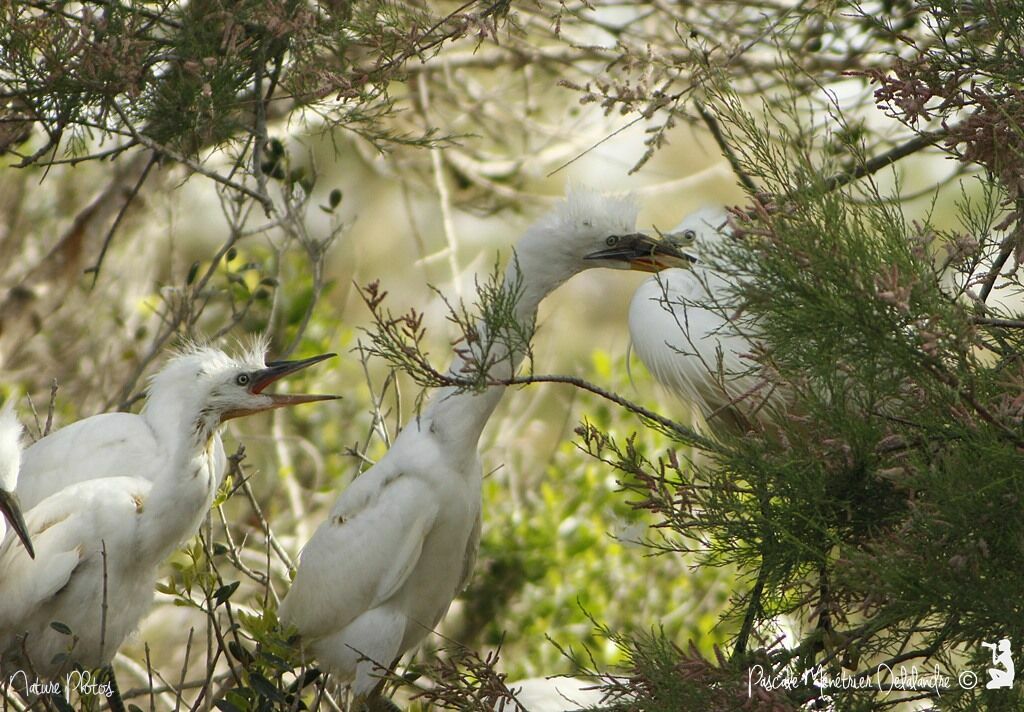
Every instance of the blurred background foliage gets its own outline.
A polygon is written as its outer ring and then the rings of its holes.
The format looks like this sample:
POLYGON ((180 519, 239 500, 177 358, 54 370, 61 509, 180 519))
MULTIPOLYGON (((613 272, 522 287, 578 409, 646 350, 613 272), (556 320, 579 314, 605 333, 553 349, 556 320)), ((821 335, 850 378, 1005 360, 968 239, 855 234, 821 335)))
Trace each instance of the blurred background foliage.
MULTIPOLYGON (((1015 2, 579 2, 495 3, 345 2, 104 2, 12 3, 0 7, 0 151, 0 358, 5 396, 18 386, 32 398, 20 411, 32 437, 40 436, 52 401, 54 427, 106 410, 136 408, 145 381, 169 348, 187 338, 230 340, 255 331, 271 334, 273 356, 338 351, 341 357, 293 387, 342 394, 340 402, 250 419, 229 428, 228 452, 244 443, 245 455, 206 534, 169 563, 157 606, 116 662, 123 688, 147 688, 149 663, 168 681, 160 703, 174 709, 177 689, 189 699, 208 662, 206 640, 235 607, 247 633, 275 649, 262 613, 287 587, 288 566, 342 488, 381 455, 413 410, 418 391, 409 378, 361 355, 371 318, 356 288, 378 279, 396 311, 411 305, 425 313, 429 353, 443 365, 455 335, 438 294, 473 299, 473 276, 508 258, 513 239, 572 181, 638 195, 642 225, 666 229, 701 204, 744 201, 735 166, 755 176, 765 192, 785 193, 808 177, 856 172, 869 159, 894 151, 891 169, 872 168, 877 196, 844 194, 849 201, 888 201, 938 231, 956 227, 958 200, 990 194, 993 176, 1019 201, 1020 138, 1011 49, 1020 47, 1020 7, 1015 2), (728 143, 766 147, 762 154, 724 158, 716 134, 728 143), (978 65, 1002 79, 965 89, 978 65), (927 149, 946 131, 945 153, 927 149), (974 126, 953 123, 974 110, 974 126)), ((500 668, 514 678, 663 661, 686 649, 687 661, 710 659, 737 631, 735 608, 751 581, 678 552, 656 556, 639 544, 657 519, 635 507, 612 469, 583 454, 574 430, 582 417, 621 442, 638 429, 637 449, 652 461, 676 445, 622 411, 566 386, 537 385, 511 390, 483 436, 485 530, 476 575, 435 636, 417 654, 417 665, 454 641, 484 651, 501 648, 500 668)), ((584 273, 541 306, 534 371, 582 376, 683 423, 694 417, 627 357, 626 309, 637 275, 584 273)), ((1013 305, 1018 289, 995 293, 990 304, 1013 305)), ((998 249, 1004 263, 1021 243, 1007 240, 998 249)), ((216 684, 232 686, 221 661, 216 684)))

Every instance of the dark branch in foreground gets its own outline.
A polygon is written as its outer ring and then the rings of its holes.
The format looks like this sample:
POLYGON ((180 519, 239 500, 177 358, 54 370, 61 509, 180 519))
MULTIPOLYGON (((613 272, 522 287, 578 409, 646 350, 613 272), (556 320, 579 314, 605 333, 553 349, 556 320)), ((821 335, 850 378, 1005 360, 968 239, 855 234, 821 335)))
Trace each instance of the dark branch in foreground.
POLYGON ((702 435, 694 429, 660 415, 613 392, 607 390, 578 377, 554 375, 531 375, 493 382, 488 385, 527 385, 535 383, 558 383, 570 385, 589 392, 616 404, 667 431, 676 434, 692 445, 709 452, 715 452, 721 449, 715 441, 702 435))
POLYGON ((733 171, 745 189, 751 194, 756 194, 759 190, 752 179, 742 168, 738 158, 733 150, 726 140, 722 132, 717 118, 700 102, 696 100, 695 105, 697 110, 722 153, 728 161, 733 171))
POLYGON ((851 170, 847 172, 836 174, 827 179, 824 184, 826 191, 833 191, 874 173, 894 163, 935 143, 951 133, 956 126, 934 131, 921 133, 912 139, 856 166, 851 170))

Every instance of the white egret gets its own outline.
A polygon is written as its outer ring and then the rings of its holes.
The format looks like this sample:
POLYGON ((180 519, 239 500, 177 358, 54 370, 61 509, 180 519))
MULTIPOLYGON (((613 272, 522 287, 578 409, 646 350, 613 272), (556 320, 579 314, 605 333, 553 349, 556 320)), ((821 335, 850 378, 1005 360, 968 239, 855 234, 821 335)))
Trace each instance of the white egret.
MULTIPOLYGON (((541 677, 525 679, 506 683, 507 688, 513 692, 519 705, 528 712, 580 712, 600 707, 606 702, 605 695, 600 686, 600 682, 575 678, 558 677, 548 678, 541 677)), ((495 712, 513 712, 516 708, 514 704, 501 702, 495 712)))
POLYGON ((727 213, 721 208, 707 208, 689 215, 665 237, 686 249, 694 249, 698 258, 689 270, 665 270, 644 282, 633 296, 629 311, 629 328, 635 352, 657 381, 696 408, 714 430, 718 426, 744 433, 749 427, 748 414, 766 414, 765 402, 773 403, 773 394, 765 382, 754 374, 749 356, 754 350, 751 341, 740 332, 723 305, 729 288, 729 280, 706 259, 708 255, 721 258, 719 247, 726 236, 727 213))
POLYGON ((226 420, 284 406, 332 399, 336 396, 271 394, 264 390, 280 378, 329 358, 333 353, 299 361, 265 364, 261 347, 236 360, 213 348, 191 347, 175 357, 150 381, 146 404, 140 415, 94 416, 46 437, 34 445, 40 461, 61 470, 63 487, 28 509, 25 518, 37 550, 35 561, 9 539, 0 550, 0 666, 8 677, 16 666, 50 678, 75 662, 89 669, 107 665, 127 634, 136 626, 151 601, 159 564, 200 527, 224 472, 218 433, 226 420))
POLYGON ((0 521, 0 544, 4 541, 8 525, 21 541, 30 557, 34 557, 34 550, 22 515, 22 511, 15 490, 19 474, 21 459, 21 442, 22 428, 14 410, 15 397, 10 396, 0 411, 0 513, 4 514, 0 521))
MULTIPOLYGON (((298 630, 303 645, 324 668, 351 686, 358 698, 371 694, 376 683, 373 675, 387 669, 437 625, 470 577, 479 544, 482 472, 477 450, 479 436, 505 389, 495 386, 478 393, 441 389, 417 417, 402 430, 383 459, 348 486, 302 551, 297 575, 279 610, 281 622, 298 630)), ((516 246, 516 258, 505 273, 506 290, 518 282, 520 293, 514 316, 524 328, 531 328, 540 300, 576 273, 592 267, 632 268, 652 271, 683 263, 683 257, 672 247, 635 232, 636 207, 630 200, 573 190, 565 201, 527 230, 516 246)), ((492 364, 488 376, 500 380, 513 374, 524 354, 512 353, 492 364)), ((463 364, 458 357, 450 372, 459 374, 463 364)))

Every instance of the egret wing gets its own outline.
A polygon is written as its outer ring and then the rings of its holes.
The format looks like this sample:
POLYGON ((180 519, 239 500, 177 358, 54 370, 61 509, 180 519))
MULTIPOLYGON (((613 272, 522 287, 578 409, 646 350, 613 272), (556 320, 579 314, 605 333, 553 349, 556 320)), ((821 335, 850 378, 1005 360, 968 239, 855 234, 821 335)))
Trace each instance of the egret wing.
POLYGON ((23 452, 17 493, 24 509, 30 509, 48 497, 73 484, 89 480, 119 476, 136 476, 147 478, 148 473, 157 473, 166 459, 154 434, 145 419, 137 415, 125 413, 109 413, 84 419, 60 429, 35 442, 23 452))
POLYGON ((13 628, 29 618, 35 610, 67 585, 74 571, 82 560, 82 548, 73 546, 68 547, 64 537, 56 536, 40 537, 39 534, 55 527, 76 528, 77 517, 68 510, 54 520, 47 517, 29 515, 26 522, 36 547, 36 558, 32 560, 24 548, 16 543, 12 536, 0 551, 0 640, 13 628))
POLYGON ((302 552, 300 565, 291 589, 282 604, 279 615, 283 623, 295 626, 306 639, 318 639, 339 631, 365 612, 384 603, 400 589, 418 563, 423 546, 434 525, 439 508, 436 496, 426 483, 413 476, 400 474, 375 478, 372 470, 353 483, 340 498, 329 518, 319 527, 302 552))
POLYGON ((55 651, 66 644, 61 634, 49 626, 54 619, 68 625, 78 638, 75 656, 84 656, 83 664, 98 664, 95 651, 104 649, 96 612, 100 610, 109 592, 111 615, 106 628, 108 651, 116 650, 127 631, 134 627, 150 599, 153 583, 146 568, 147 561, 140 557, 137 520, 154 485, 143 478, 111 477, 76 483, 42 501, 26 514, 26 523, 36 548, 36 559, 30 559, 22 547, 9 538, 0 550, 0 654, 7 650, 25 632, 29 637, 23 642, 32 661, 46 671, 55 651), (142 576, 137 582, 122 577, 126 562, 142 576))
POLYGON ((469 538, 463 560, 463 566, 458 585, 456 590, 459 592, 464 591, 470 580, 475 566, 478 553, 482 527, 482 513, 478 512, 474 525, 469 538))
POLYGON ((708 299, 703 286, 693 278, 671 270, 656 278, 648 280, 635 293, 629 309, 629 328, 636 353, 658 382, 698 408, 706 416, 724 406, 754 385, 746 374, 749 368, 740 356, 752 349, 750 343, 735 333, 729 322, 717 310, 704 306, 708 299))

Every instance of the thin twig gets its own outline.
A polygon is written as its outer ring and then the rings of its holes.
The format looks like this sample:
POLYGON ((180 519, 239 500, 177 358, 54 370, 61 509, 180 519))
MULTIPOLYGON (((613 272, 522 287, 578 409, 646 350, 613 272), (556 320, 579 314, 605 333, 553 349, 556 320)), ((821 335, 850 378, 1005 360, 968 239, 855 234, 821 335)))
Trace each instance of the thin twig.
POLYGON ((48 403, 45 426, 42 432, 42 436, 45 437, 51 432, 54 418, 57 392, 58 392, 58 382, 56 378, 54 378, 51 383, 50 395, 48 403))
POLYGON ((702 435, 695 430, 658 414, 611 391, 606 390, 579 377, 554 375, 530 375, 495 381, 488 384, 497 386, 506 385, 526 385, 534 383, 558 383, 570 385, 589 392, 610 401, 643 418, 656 424, 665 430, 677 434, 690 444, 708 452, 716 452, 721 449, 718 444, 702 435))
POLYGON ((753 631, 754 624, 758 613, 761 609, 761 601, 768 574, 767 567, 762 559, 755 582, 750 593, 750 601, 738 634, 731 658, 733 662, 738 661, 745 654, 748 641, 753 631))
POLYGON ((1024 320, 1016 319, 1009 319, 985 317, 972 317, 972 323, 980 325, 1001 327, 1006 328, 1024 328, 1024 320))
POLYGON ((99 656, 100 660, 104 660, 104 651, 106 634, 108 610, 108 558, 105 540, 101 539, 102 579, 101 620, 99 651, 99 656))
POLYGON ((185 650, 183 658, 183 662, 178 684, 175 690, 175 703, 174 712, 180 712, 180 708, 182 700, 182 687, 186 678, 193 639, 194 631, 194 627, 190 627, 187 638, 185 650))
POLYGON ((91 287, 95 287, 98 280, 102 264, 115 234, 129 207, 134 201, 147 178, 151 169, 158 162, 158 153, 153 153, 135 184, 126 197, 123 203, 105 237, 96 261, 92 266, 85 269, 84 273, 93 275, 91 287))
POLYGON ((756 194, 759 190, 750 176, 743 170, 738 157, 727 142, 722 132, 717 118, 698 100, 693 103, 719 148, 730 164, 734 173, 747 191, 751 194, 756 194))
POLYGON ((268 216, 274 212, 273 202, 268 195, 262 194, 206 168, 197 162, 170 148, 154 141, 137 130, 117 103, 111 102, 113 108, 138 142, 160 155, 164 155, 181 164, 186 166, 193 171, 259 202, 268 216))
POLYGON ((980 302, 985 303, 991 293, 1002 270, 1009 258, 1014 252, 1018 239, 1017 230, 1014 230, 1005 237, 1001 243, 999 253, 990 268, 983 281, 979 296, 980 302))

